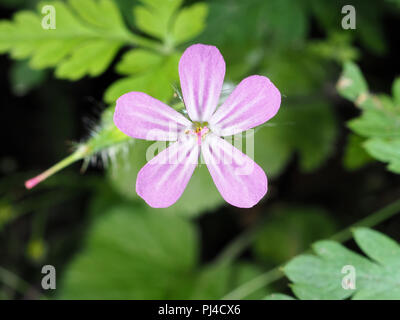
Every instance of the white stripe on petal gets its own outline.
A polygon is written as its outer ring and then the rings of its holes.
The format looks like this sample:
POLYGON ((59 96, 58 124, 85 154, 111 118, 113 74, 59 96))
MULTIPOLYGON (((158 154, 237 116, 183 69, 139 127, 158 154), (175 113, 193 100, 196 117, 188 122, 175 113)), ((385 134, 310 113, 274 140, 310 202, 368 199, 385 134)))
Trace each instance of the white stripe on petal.
POLYGON ((217 106, 222 87, 225 74, 225 62, 220 52, 216 47, 207 45, 195 44, 186 49, 181 58, 179 64, 179 72, 183 97, 189 116, 192 121, 208 121, 217 106))
POLYGON ((138 92, 130 92, 120 97, 117 101, 114 116, 114 123, 124 133, 134 138, 150 140, 171 141, 176 140, 179 133, 191 126, 191 122, 175 110, 158 100, 144 93, 138 92))
POLYGON ((257 126, 267 121, 275 115, 279 109, 281 100, 281 96, 279 91, 268 78, 256 75, 243 79, 222 105, 214 114, 209 121, 211 126, 217 127, 220 134, 225 136, 235 134, 257 126))

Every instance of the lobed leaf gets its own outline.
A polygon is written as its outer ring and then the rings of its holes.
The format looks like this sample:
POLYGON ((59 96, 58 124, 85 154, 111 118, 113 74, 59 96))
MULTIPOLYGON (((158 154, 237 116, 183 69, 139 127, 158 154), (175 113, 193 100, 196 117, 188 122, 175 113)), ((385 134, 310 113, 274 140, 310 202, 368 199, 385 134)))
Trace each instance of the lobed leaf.
POLYGON ((110 208, 98 218, 89 232, 86 245, 81 253, 72 261, 64 275, 60 299, 167 299, 169 294, 184 275, 192 270, 197 261, 198 241, 196 231, 192 224, 180 218, 168 215, 163 215, 140 206, 121 205, 110 208))
MULTIPOLYGON (((137 64, 132 62, 132 58, 138 58, 133 52, 128 52, 129 56, 125 57, 117 67, 119 69, 124 68, 137 71, 138 73, 118 80, 108 87, 104 94, 104 100, 108 103, 114 103, 116 99, 127 92, 138 91, 144 92, 162 101, 167 101, 172 98, 174 91, 174 86, 178 79, 178 66, 180 55, 178 54, 174 54, 170 56, 157 58, 153 56, 142 59, 147 66, 147 72, 140 72, 140 67, 137 67, 137 64)), ((139 52, 139 57, 143 54, 139 52)))
POLYGON ((88 0, 82 1, 70 0, 66 3, 60 1, 44 2, 39 5, 39 10, 47 5, 55 7, 55 29, 44 29, 41 22, 47 16, 30 11, 22 11, 15 14, 13 21, 1 20, 0 25, 0 53, 9 52, 13 58, 18 59, 30 58, 30 67, 37 69, 56 67, 56 76, 63 79, 76 80, 86 75, 96 76, 104 72, 113 59, 120 48, 125 44, 134 42, 134 36, 126 29, 119 11, 112 0, 88 0))
POLYGON ((355 101, 361 97, 365 96, 368 92, 368 87, 363 75, 357 65, 352 62, 346 62, 343 67, 343 71, 337 85, 337 89, 340 95, 352 101, 355 101))
POLYGON ((393 98, 383 94, 375 95, 371 95, 368 91, 367 85, 361 72, 355 64, 351 63, 347 63, 344 67, 343 75, 339 81, 337 86, 339 94, 348 99, 354 102, 354 104, 362 108, 362 112, 360 116, 348 122, 348 126, 356 133, 365 138, 364 147, 370 156, 378 160, 388 163, 387 169, 396 173, 400 173, 400 153, 398 152, 400 145, 400 116, 399 99, 400 83, 398 79, 394 82, 392 88, 393 98))
POLYGON ((141 30, 155 37, 159 38, 163 40, 168 40, 172 18, 174 14, 180 6, 182 4, 182 0, 142 0, 143 5, 139 6, 134 9, 134 13, 136 24, 141 30))
POLYGON ((202 32, 205 27, 205 19, 207 15, 208 11, 208 6, 204 3, 198 3, 189 7, 182 9, 177 15, 175 20, 173 24, 172 32, 172 36, 176 45, 186 41, 196 37, 202 32))
POLYGON ((364 147, 371 156, 378 160, 389 163, 388 167, 389 170, 395 173, 400 173, 400 139, 387 140, 376 138, 367 140, 364 144, 364 147))
POLYGON ((358 135, 352 133, 348 135, 348 140, 346 145, 345 154, 343 160, 343 164, 346 169, 351 170, 355 170, 360 168, 374 160, 367 152, 363 146, 366 139, 361 137, 358 135))
POLYGON ((399 265, 400 261, 400 245, 383 234, 367 228, 357 228, 354 232, 354 238, 361 249, 371 260, 346 248, 337 242, 331 241, 318 241, 313 245, 314 255, 300 255, 289 262, 284 268, 284 272, 292 282, 292 290, 299 299, 344 299, 350 297, 354 299, 399 299, 400 295, 399 285, 400 279, 399 265), (347 273, 344 266, 352 266, 355 271, 355 288, 343 288, 342 282, 347 273))

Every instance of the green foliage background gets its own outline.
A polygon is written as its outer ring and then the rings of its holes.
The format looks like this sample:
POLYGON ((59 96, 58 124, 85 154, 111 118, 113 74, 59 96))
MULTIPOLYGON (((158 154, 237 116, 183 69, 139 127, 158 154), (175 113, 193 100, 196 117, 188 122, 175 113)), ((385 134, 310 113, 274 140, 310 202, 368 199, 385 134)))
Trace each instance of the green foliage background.
POLYGON ((399 229, 399 213, 400 133, 400 77, 396 40, 389 31, 399 27, 400 6, 398 1, 353 1, 357 16, 357 30, 341 29, 343 1, 237 0, 192 1, 174 0, 81 0, 53 1, 1 0, 0 47, 2 69, 4 154, 0 158, 0 298, 101 299, 325 299, 398 299, 399 229), (217 46, 227 62, 224 96, 241 80, 250 74, 261 74, 270 78, 282 93, 282 106, 276 117, 255 131, 255 159, 265 170, 269 178, 268 196, 255 208, 242 210, 228 206, 220 196, 206 168, 202 165, 196 171, 181 199, 170 208, 159 210, 149 208, 134 190, 137 171, 145 164, 145 152, 150 143, 129 138, 116 128, 112 120, 116 98, 129 91, 143 91, 183 111, 184 107, 174 93, 179 86, 178 61, 185 48, 199 42, 217 46), (23 190, 23 181, 61 159, 51 170, 58 171, 74 163, 81 163, 83 175, 77 175, 79 167, 75 165, 53 176, 32 191, 23 190), (57 267, 57 291, 42 291, 40 269, 46 263, 57 267), (357 290, 345 290, 341 287, 342 267, 350 264, 356 267, 359 277, 357 290), (42 7, 52 4, 56 11, 56 30, 42 29, 42 7), (353 237, 361 252, 349 241, 353 236, 347 227, 357 222, 353 237), (304 253, 312 246, 313 254, 304 253))

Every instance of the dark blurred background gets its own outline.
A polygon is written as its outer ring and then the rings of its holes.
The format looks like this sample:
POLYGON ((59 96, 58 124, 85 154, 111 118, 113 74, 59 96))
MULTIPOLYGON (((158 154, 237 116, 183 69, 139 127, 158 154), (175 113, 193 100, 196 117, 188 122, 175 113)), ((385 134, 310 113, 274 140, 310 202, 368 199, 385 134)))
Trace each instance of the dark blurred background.
MULTIPOLYGON (((51 264, 57 266, 57 275, 60 279, 75 255, 83 250, 92 219, 91 211, 108 197, 120 197, 117 191, 110 186, 101 165, 92 165, 82 174, 80 170, 81 163, 76 163, 50 178, 45 183, 29 191, 24 188, 24 181, 42 171, 66 156, 74 141, 84 141, 108 105, 103 102, 103 95, 108 86, 119 78, 114 69, 115 64, 125 51, 121 51, 107 71, 97 77, 85 77, 76 81, 61 80, 54 77, 52 69, 32 71, 25 60, 17 61, 4 54, 0 56, 1 108, 1 127, 2 147, 0 159, 0 291, 2 299, 56 297, 56 292, 44 292, 40 287, 42 265, 51 264)), ((270 179, 270 187, 267 198, 254 208, 246 210, 235 208, 223 203, 194 216, 191 221, 199 230, 199 267, 212 262, 224 248, 241 234, 265 222, 265 229, 239 255, 238 259, 244 263, 251 263, 261 272, 280 264, 306 249, 312 241, 327 237, 398 199, 400 194, 400 177, 386 170, 385 164, 371 160, 361 167, 354 169, 345 168, 344 162, 350 131, 346 125, 347 121, 359 115, 359 110, 350 102, 338 96, 335 85, 341 71, 340 61, 328 61, 318 89, 296 95, 285 89, 286 79, 280 87, 280 71, 268 73, 268 53, 270 42, 276 41, 273 35, 266 34, 251 43, 250 49, 258 48, 265 59, 267 67, 248 68, 271 77, 285 96, 281 109, 297 99, 306 105, 316 92, 322 95, 333 110, 337 131, 332 143, 332 151, 321 165, 306 172, 300 169, 298 152, 294 154, 283 168, 270 179)), ((400 72, 399 47, 400 12, 389 3, 378 1, 354 1, 358 12, 358 28, 362 28, 362 20, 371 15, 376 18, 372 27, 378 26, 383 47, 370 45, 356 35, 347 45, 358 52, 357 62, 373 91, 389 94, 393 80, 400 72)), ((235 24, 246 29, 248 22, 239 20, 245 13, 218 30, 214 29, 216 11, 222 9, 216 4, 230 8, 230 0, 210 4, 208 25, 197 41, 219 45, 229 68, 237 46, 246 46, 245 39, 230 44, 229 29, 235 24), (206 38, 213 32, 221 33, 221 39, 206 38)), ((307 15, 307 28, 301 44, 327 40, 329 31, 322 27, 315 13, 307 15)), ((35 1, 10 1, 0 0, 1 19, 10 19, 17 10, 35 8, 35 1)), ((400 216, 394 216, 375 227, 399 241, 400 216)), ((301 50, 291 43, 283 43, 274 51, 297 50, 301 56, 301 50)), ((274 284, 274 290, 286 291, 286 279, 274 284)), ((127 1, 117 1, 120 7, 128 6, 127 1)), ((291 63, 296 66, 297 58, 295 53, 291 63)), ((308 119, 311 128, 317 119, 308 119)), ((199 194, 203 199, 207 202, 207 194, 199 194)), ((344 32, 337 21, 338 32, 344 32)), ((341 8, 336 0, 334 8, 341 8)), ((350 240, 350 248, 357 249, 350 240)), ((320 152, 311 148, 308 152, 320 152)), ((281 63, 275 57, 274 63, 281 63)), ((237 53, 239 61, 242 53, 237 53)), ((268 167, 263 166, 268 175, 268 167)), ((293 72, 301 71, 295 67, 293 72)), ((307 6, 307 0, 301 4, 307 6)))

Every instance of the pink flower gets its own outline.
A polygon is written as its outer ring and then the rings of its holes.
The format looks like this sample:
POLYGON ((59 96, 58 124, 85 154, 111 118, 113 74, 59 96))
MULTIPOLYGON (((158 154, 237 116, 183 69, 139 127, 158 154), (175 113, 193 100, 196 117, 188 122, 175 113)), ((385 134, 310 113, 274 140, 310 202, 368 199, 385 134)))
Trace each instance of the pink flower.
POLYGON ((244 154, 221 137, 239 133, 262 124, 274 116, 279 109, 281 98, 279 90, 264 76, 254 75, 243 79, 222 105, 216 111, 225 75, 225 62, 217 47, 200 44, 195 44, 186 49, 179 62, 179 71, 182 93, 189 119, 160 101, 140 92, 131 92, 123 95, 117 101, 114 117, 114 123, 124 133, 134 138, 140 139, 166 141, 177 141, 152 159, 138 173, 136 184, 136 191, 150 206, 158 208, 171 206, 180 198, 199 162, 200 153, 220 193, 227 202, 237 207, 248 208, 257 204, 267 191, 267 178, 263 170, 251 158, 244 154))

